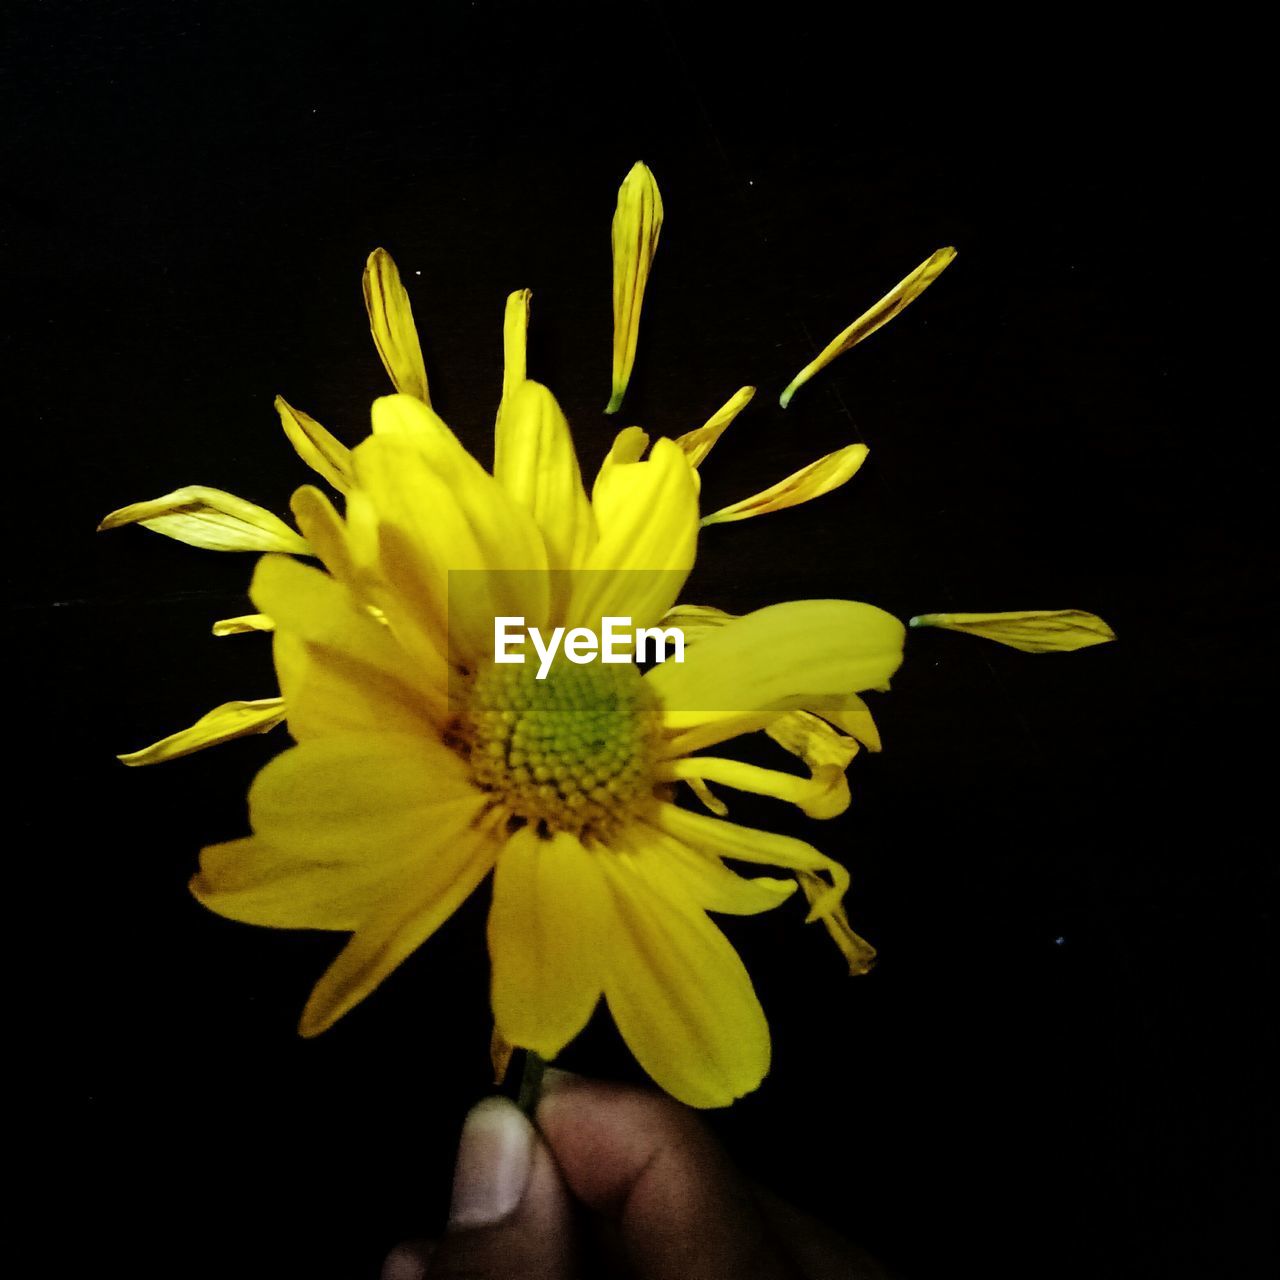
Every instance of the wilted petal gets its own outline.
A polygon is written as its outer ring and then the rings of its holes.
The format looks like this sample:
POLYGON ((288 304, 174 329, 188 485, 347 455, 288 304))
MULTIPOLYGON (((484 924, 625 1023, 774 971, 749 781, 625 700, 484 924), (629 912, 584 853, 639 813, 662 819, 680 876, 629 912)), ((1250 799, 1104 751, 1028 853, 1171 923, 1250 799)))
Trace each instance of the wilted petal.
POLYGON ((854 444, 824 456, 769 488, 702 518, 703 526, 742 520, 801 504, 828 493, 846 483, 861 467, 869 452, 864 444, 854 444))
POLYGON ((955 248, 947 247, 937 251, 828 344, 818 356, 798 373, 780 397, 780 406, 786 408, 795 392, 842 353, 853 347, 892 319, 931 285, 956 256, 955 248))
POLYGON ((136 523, 182 542, 204 549, 227 551, 277 552, 299 555, 311 555, 310 546, 302 537, 269 511, 227 492, 193 484, 155 499, 133 504, 108 514, 98 526, 98 532, 136 523))
POLYGON ((408 296, 391 255, 384 249, 378 248, 369 256, 363 278, 363 290, 373 338, 382 361, 397 391, 417 398, 429 405, 430 401, 424 362, 408 296))
POLYGON ((653 174, 643 163, 637 162, 621 185, 612 226, 614 335, 613 343, 612 395, 605 412, 611 414, 620 409, 635 359, 642 301, 657 246, 663 218, 662 200, 653 174))
POLYGON ((154 764, 188 755, 205 748, 241 737, 267 732, 286 719, 285 701, 281 696, 257 700, 228 702, 215 708, 189 727, 166 737, 140 750, 116 757, 130 767, 154 764))
POLYGON ((657 766, 656 775, 662 782, 697 778, 793 803, 809 817, 823 820, 837 816, 848 808, 850 797, 842 766, 827 764, 814 768, 808 779, 730 759, 701 756, 691 756, 667 761, 657 766))
POLYGON ((1091 613, 1077 610, 1054 610, 988 613, 953 613, 920 615, 909 620, 910 627, 931 627, 977 635, 1026 652, 1066 652, 1115 640, 1115 633, 1102 619, 1091 613))
MULTIPOLYGON (((851 976, 859 976, 868 972, 873 966, 876 954, 875 948, 853 930, 848 921, 843 903, 838 903, 821 917, 829 934, 847 961, 851 976)), ((811 906, 829 892, 828 885, 818 875, 807 871, 797 871, 797 878, 811 906)))

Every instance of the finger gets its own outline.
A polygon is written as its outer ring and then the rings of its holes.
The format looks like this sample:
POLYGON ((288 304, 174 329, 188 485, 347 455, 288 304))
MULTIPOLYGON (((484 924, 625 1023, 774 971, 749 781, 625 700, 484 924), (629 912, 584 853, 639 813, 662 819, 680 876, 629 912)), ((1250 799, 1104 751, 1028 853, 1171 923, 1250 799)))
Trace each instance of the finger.
MULTIPOLYGON (((471 1110, 463 1126, 456 1166, 448 1226, 424 1270, 428 1280, 571 1280, 573 1269, 569 1199, 552 1157, 524 1114, 507 1099, 489 1098, 471 1110)), ((405 1280, 418 1280, 409 1271, 405 1280)))
POLYGON ((616 1221, 629 1262, 641 1280, 793 1280, 800 1274, 775 1246, 748 1187, 695 1114, 664 1096, 548 1072, 536 1118, 571 1193, 592 1210, 616 1221))
POLYGON ((427 1276, 430 1259, 435 1250, 435 1241, 425 1239, 405 1242, 398 1245, 389 1253, 382 1266, 380 1280, 423 1280, 427 1276))

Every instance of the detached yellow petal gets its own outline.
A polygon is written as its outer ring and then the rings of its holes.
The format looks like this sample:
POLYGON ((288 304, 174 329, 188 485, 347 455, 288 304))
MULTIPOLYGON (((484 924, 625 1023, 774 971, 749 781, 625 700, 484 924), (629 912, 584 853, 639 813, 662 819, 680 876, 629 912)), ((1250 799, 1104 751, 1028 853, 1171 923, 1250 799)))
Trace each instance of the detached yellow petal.
POLYGON ((415 397, 429 405, 430 400, 424 362, 408 296, 391 255, 384 249, 378 248, 369 256, 363 276, 363 290, 373 338, 385 368, 397 391, 415 397))
POLYGON ((272 632, 275 628, 274 620, 265 614, 257 613, 214 621, 211 632, 215 637, 258 632, 272 632))
POLYGON ((824 456, 769 488, 702 518, 701 524, 705 526, 742 520, 801 504, 823 495, 843 485, 859 470, 868 455, 869 449, 863 444, 854 444, 824 456))
POLYGON ((166 737, 140 750, 116 757, 130 767, 154 764, 188 755, 202 749, 241 737, 267 732, 286 719, 285 701, 281 696, 257 700, 228 702, 215 708, 189 727, 166 737))
POLYGON ((657 246, 663 219, 663 205, 655 178, 643 163, 637 161, 619 189, 617 207, 612 225, 614 334, 613 341, 612 395, 605 412, 611 414, 620 409, 631 374, 636 352, 642 301, 657 246))
POLYGON ((596 521, 584 488, 568 424, 551 391, 535 381, 521 381, 504 401, 496 432, 494 476, 509 496, 533 515, 545 539, 549 566, 553 569, 579 569, 596 541, 596 521))
POLYGON ((756 387, 744 386, 719 409, 704 425, 677 438, 676 442, 685 452, 691 465, 696 468, 704 460, 722 434, 755 395, 756 387))
POLYGON ((312 550, 304 539, 271 512, 225 491, 193 484, 154 499, 130 505, 108 514, 98 526, 98 532, 136 523, 184 543, 204 549, 228 551, 277 552, 309 556, 312 550))
POLYGON ((1116 640, 1115 633, 1102 619, 1093 614, 1077 610, 1056 610, 989 613, 953 613, 920 615, 909 620, 910 627, 932 627, 977 635, 1026 652, 1066 652, 1116 640))
POLYGON ((276 396, 275 404, 283 430, 300 457, 340 492, 347 493, 354 483, 354 475, 350 457, 350 450, 308 414, 289 405, 282 396, 276 396))
POLYGON ((796 391, 837 357, 860 342, 892 319, 932 284, 956 256, 955 248, 947 247, 937 251, 828 344, 816 358, 796 375, 780 397, 780 405, 785 409, 796 391))

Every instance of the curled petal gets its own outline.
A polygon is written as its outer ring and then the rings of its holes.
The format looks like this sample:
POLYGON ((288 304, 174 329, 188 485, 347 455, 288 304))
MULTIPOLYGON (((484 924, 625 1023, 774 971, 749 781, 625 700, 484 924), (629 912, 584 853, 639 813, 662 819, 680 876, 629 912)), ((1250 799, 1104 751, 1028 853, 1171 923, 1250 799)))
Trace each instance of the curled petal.
POLYGON ((614 335, 613 340, 612 394, 605 412, 611 414, 620 409, 635 359, 642 301, 655 254, 663 219, 663 205, 656 181, 648 168, 638 161, 621 185, 612 226, 614 335))
POLYGON ((696 468, 700 466, 722 434, 755 395, 756 387, 744 386, 729 399, 704 425, 677 438, 676 442, 685 452, 691 465, 696 468))
POLYGON ((796 375, 780 397, 780 405, 785 409, 796 391, 837 357, 857 344, 891 320, 931 285, 956 256, 955 248, 947 247, 937 251, 828 344, 818 356, 796 375))
POLYGON ((799 505, 830 492, 846 483, 861 467, 869 452, 865 445, 854 444, 826 455, 765 490, 702 518, 702 526, 738 521, 799 505))
POLYGON ((312 554, 308 543, 280 519, 267 510, 227 492, 210 487, 194 485, 185 487, 155 499, 133 504, 108 514, 98 526, 98 531, 105 531, 129 524, 136 523, 184 543, 204 549, 228 551, 279 552, 298 555, 312 554))
POLYGON ((257 700, 228 702, 213 709, 189 727, 166 737, 140 750, 116 757, 130 767, 154 764, 188 755, 205 748, 242 737, 267 732, 286 719, 285 701, 281 696, 257 700))
MULTIPOLYGON (((823 924, 848 963, 850 976, 859 976, 869 972, 874 963, 876 954, 875 948, 853 930, 849 924, 843 903, 838 903, 822 917, 823 924)), ((812 872, 798 871, 797 878, 811 906, 829 890, 824 880, 812 872)))
POLYGON ((281 396, 276 396, 275 404, 284 432, 302 460, 340 492, 346 493, 355 482, 350 457, 350 450, 309 415, 293 407, 281 396))
POLYGON ((258 613, 214 621, 211 632, 215 637, 260 632, 272 632, 275 628, 274 620, 266 614, 258 613))
POLYGON ((375 345, 396 391, 413 396, 429 405, 430 400, 423 356, 408 297, 393 259, 385 249, 378 248, 369 256, 363 276, 363 293, 375 345))
POLYGON ((920 615, 909 620, 910 627, 931 627, 977 635, 1026 652, 1065 652, 1113 641, 1117 638, 1107 623, 1094 614, 1078 610, 1053 610, 989 613, 953 613, 920 615))
POLYGON ((837 816, 848 808, 850 796, 842 765, 826 764, 815 767, 809 779, 733 760, 701 755, 666 761, 657 767, 660 780, 670 781, 697 778, 788 801, 796 805, 810 818, 824 819, 837 816))
MULTIPOLYGON (((507 300, 504 315, 503 338, 504 360, 502 399, 503 406, 527 376, 527 338, 531 306, 531 290, 525 289, 511 293, 507 300)), ((500 406, 499 419, 502 411, 500 406)))
POLYGON ((640 462, 648 448, 650 439, 648 433, 638 426, 630 426, 622 430, 617 434, 611 447, 602 462, 593 485, 592 498, 594 502, 603 485, 607 483, 607 478, 615 467, 626 464, 640 462))

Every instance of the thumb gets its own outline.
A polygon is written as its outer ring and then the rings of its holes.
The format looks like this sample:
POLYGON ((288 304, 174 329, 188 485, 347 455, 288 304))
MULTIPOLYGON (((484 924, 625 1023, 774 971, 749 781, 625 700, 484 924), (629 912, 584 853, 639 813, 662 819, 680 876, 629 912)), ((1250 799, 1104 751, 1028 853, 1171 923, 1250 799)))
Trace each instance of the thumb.
POLYGON ((447 1229, 421 1274, 434 1280, 570 1280, 570 1210, 567 1194, 551 1155, 524 1114, 507 1099, 496 1097, 481 1102, 467 1115, 461 1135, 447 1229))

